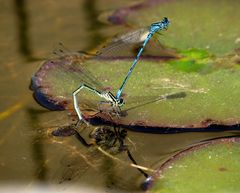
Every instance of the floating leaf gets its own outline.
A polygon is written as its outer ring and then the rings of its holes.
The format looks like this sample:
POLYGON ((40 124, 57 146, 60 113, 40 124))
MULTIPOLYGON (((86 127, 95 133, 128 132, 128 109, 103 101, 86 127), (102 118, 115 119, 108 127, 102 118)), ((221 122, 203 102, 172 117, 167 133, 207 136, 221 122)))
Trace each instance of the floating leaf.
POLYGON ((141 4, 128 8, 119 9, 109 16, 108 20, 113 22, 120 21, 129 25, 135 25, 142 26, 151 24, 153 22, 159 21, 163 17, 168 17, 171 23, 167 32, 164 38, 164 45, 182 50, 190 48, 207 49, 212 53, 220 55, 231 52, 236 48, 240 48, 240 28, 239 24, 240 12, 239 13, 240 5, 238 1, 228 0, 214 0, 208 1, 186 0, 177 1, 174 0, 170 1, 150 1, 145 3, 145 7, 141 4))
MULTIPOLYGON (((212 124, 229 125, 234 125, 239 123, 240 119, 240 105, 239 101, 240 91, 240 75, 239 66, 233 62, 226 65, 225 61, 232 61, 232 55, 227 56, 220 61, 212 56, 213 55, 200 50, 187 50, 182 52, 183 57, 179 61, 178 59, 169 61, 161 60, 153 60, 141 59, 129 80, 124 91, 125 104, 122 109, 122 117, 112 116, 111 112, 103 113, 99 113, 99 103, 102 99, 86 90, 81 92, 79 99, 80 110, 84 111, 84 116, 89 119, 100 118, 106 121, 131 127, 139 126, 144 127, 147 132, 151 128, 156 131, 160 128, 201 128, 206 127, 212 124), (187 64, 181 64, 183 60, 195 62, 198 66, 190 69, 187 64)), ((92 81, 86 79, 86 73, 93 74, 96 78, 103 86, 98 89, 107 90, 111 90, 112 93, 116 93, 133 60, 98 60, 92 59, 84 60, 80 54, 78 57, 69 56, 45 62, 38 72, 33 77, 34 92, 36 96, 40 93, 49 103, 59 107, 73 111, 72 98, 72 92, 83 82, 92 85, 92 81)))
POLYGON ((159 193, 182 192, 186 193, 191 192, 239 192, 240 188, 239 180, 240 178, 240 168, 239 164, 240 154, 240 139, 236 137, 226 138, 212 140, 199 144, 181 152, 175 155, 164 163, 162 165, 158 171, 155 177, 153 177, 154 182, 149 192, 153 193, 157 192, 159 193))

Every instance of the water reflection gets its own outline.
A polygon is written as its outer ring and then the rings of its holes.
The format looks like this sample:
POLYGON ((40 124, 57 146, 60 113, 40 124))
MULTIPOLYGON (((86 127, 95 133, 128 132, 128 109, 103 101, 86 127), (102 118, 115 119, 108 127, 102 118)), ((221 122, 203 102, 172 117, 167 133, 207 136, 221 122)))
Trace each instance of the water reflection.
POLYGON ((19 51, 23 57, 27 60, 31 60, 33 59, 32 55, 32 51, 30 38, 29 33, 29 14, 27 13, 26 2, 25 0, 14 0, 14 7, 16 18, 18 38, 18 47, 19 51))
MULTIPOLYGON (((145 179, 136 169, 126 166, 111 159, 102 154, 95 147, 85 148, 75 137, 59 138, 51 136, 51 131, 43 125, 49 126, 58 124, 62 125, 61 121, 56 120, 56 115, 59 115, 58 119, 62 119, 60 115, 61 112, 51 112, 44 110, 40 110, 29 108, 27 112, 30 120, 31 130, 35 130, 41 128, 39 132, 35 132, 31 137, 32 153, 35 165, 35 175, 38 181, 45 181, 49 183, 60 184, 66 189, 80 186, 84 183, 97 189, 103 187, 107 189, 108 191, 119 190, 119 192, 134 192, 140 189, 139 185, 145 179), (43 116, 50 122, 44 121, 43 116), (48 131, 49 135, 46 134, 48 131)), ((167 159, 179 151, 193 144, 198 143, 203 140, 214 138, 220 136, 224 136, 235 135, 240 132, 226 132, 184 133, 159 135, 130 132, 128 136, 135 144, 129 144, 129 147, 132 152, 135 159, 142 165, 152 168, 157 168, 167 159)), ((130 163, 125 153, 122 153, 116 156, 127 163, 130 163)), ((89 128, 88 128, 81 132, 85 138, 90 133, 89 128)))
MULTIPOLYGON (((87 148, 79 142, 78 138, 70 137, 55 137, 51 135, 52 131, 58 127, 51 128, 51 125, 63 124, 53 117, 55 117, 52 112, 30 108, 27 111, 30 122, 30 129, 36 132, 31 136, 32 152, 35 167, 34 170, 34 177, 39 181, 44 182, 61 184, 65 187, 69 186, 69 181, 74 186, 84 183, 90 184, 96 187, 105 187, 108 189, 125 189, 126 191, 130 189, 138 190, 138 185, 136 178, 140 173, 134 168, 129 167, 130 162, 126 153, 122 152, 113 154, 116 157, 126 163, 126 165, 116 161, 108 157, 98 150, 97 146, 91 146, 87 148), (44 115, 48 121, 43 122, 44 115), (127 177, 125 173, 127 169, 129 169, 127 177), (95 182, 89 181, 90 176, 95 182), (129 177, 133 183, 129 183, 129 177), (55 151, 59 148, 60 151, 55 151), (57 147, 51 148, 56 145, 57 147), (48 125, 48 128, 44 127, 48 125)), ((90 131, 90 127, 86 127, 86 129, 79 128, 84 138, 88 138, 90 131)), ((131 144, 128 145, 132 149, 131 144)))
POLYGON ((85 0, 83 4, 83 10, 85 14, 85 17, 87 21, 87 28, 90 33, 89 34, 89 38, 87 50, 89 50, 93 49, 102 42, 104 38, 102 36, 100 32, 100 29, 105 25, 98 21, 98 13, 96 7, 96 0, 90 0, 92 1, 86 0, 85 0))
MULTIPOLYGON (((34 53, 32 44, 30 31, 31 23, 31 18, 27 8, 28 4, 29 3, 25 0, 14 0, 14 8, 16 24, 17 38, 17 44, 19 52, 27 61, 31 61, 37 59, 34 57, 34 53)), ((88 25, 83 27, 88 30, 88 39, 81 42, 88 42, 87 47, 84 49, 89 50, 94 49, 95 47, 101 43, 104 39, 100 32, 100 29, 106 25, 98 21, 98 14, 99 14, 96 8, 96 1, 94 0, 90 1, 86 0, 82 2, 81 11, 82 12, 84 12, 86 23, 88 25)))
MULTIPOLYGON (((32 136, 32 155, 35 165, 35 171, 34 178, 35 176, 38 181, 46 181, 47 169, 46 164, 45 166, 46 161, 46 157, 45 152, 43 146, 43 136, 41 132, 35 132, 35 136, 32 136)), ((36 129, 40 129, 41 127, 39 123, 38 115, 46 112, 45 110, 41 111, 30 108, 28 109, 27 110, 27 114, 29 118, 29 123, 30 127, 32 130, 36 129)))

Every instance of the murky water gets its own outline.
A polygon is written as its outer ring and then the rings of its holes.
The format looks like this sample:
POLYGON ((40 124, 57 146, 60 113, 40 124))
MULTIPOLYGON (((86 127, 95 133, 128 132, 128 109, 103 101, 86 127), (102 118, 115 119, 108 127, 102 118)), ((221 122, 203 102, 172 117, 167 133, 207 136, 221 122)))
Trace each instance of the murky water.
MULTIPOLYGON (((27 1, 22 0, 8 1, 1 0, 0 13, 1 39, 0 50, 0 94, 0 126, 1 130, 0 143, 0 182, 2 187, 15 185, 20 186, 25 190, 31 190, 36 184, 46 186, 53 190, 69 192, 89 189, 93 192, 136 192, 141 191, 139 185, 145 179, 136 169, 110 159, 94 148, 86 148, 73 136, 65 138, 56 138, 50 134, 55 126, 60 126, 69 122, 66 112, 51 112, 41 107, 34 101, 28 88, 31 76, 51 53, 54 47, 58 42, 62 42, 72 50, 91 50, 108 36, 117 32, 119 27, 106 26, 97 21, 98 12, 126 5, 128 1, 119 3, 107 0, 96 1, 82 0, 74 0, 69 3, 65 1, 27 1)), ((232 132, 218 132, 166 134, 147 134, 128 131, 128 137, 131 141, 127 141, 134 157, 140 165, 155 168, 174 153, 194 143, 219 136, 232 135, 232 132)), ((116 155, 119 159, 130 163, 125 153, 116 155)))

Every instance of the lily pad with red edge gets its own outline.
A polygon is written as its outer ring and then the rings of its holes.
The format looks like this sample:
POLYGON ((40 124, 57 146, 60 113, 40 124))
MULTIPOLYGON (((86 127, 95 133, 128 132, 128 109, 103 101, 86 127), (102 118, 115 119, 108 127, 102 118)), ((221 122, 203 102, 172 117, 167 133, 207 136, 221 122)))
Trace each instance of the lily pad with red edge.
POLYGON ((182 193, 194 192, 198 193, 202 192, 206 193, 211 192, 239 192, 240 188, 240 182, 239 184, 240 174, 240 167, 239 163, 240 157, 240 138, 236 137, 229 138, 218 139, 207 141, 201 144, 196 145, 178 153, 162 164, 157 173, 153 179, 154 181, 151 188, 147 191, 153 193, 157 192, 160 193, 169 193, 184 192, 182 193))
MULTIPOLYGON (((234 54, 219 58, 212 57, 212 54, 208 54, 204 53, 200 50, 185 50, 182 55, 182 59, 177 59, 174 61, 189 60, 194 61, 200 65, 200 67, 192 70, 181 70, 182 66, 173 64, 174 59, 170 61, 158 59, 151 60, 142 58, 134 70, 123 92, 123 97, 126 103, 122 108, 122 116, 114 116, 110 109, 99 111, 99 103, 102 99, 86 90, 83 90, 79 96, 79 106, 87 120, 92 120, 101 119, 101 121, 122 125, 131 128, 141 127, 141 131, 150 132, 160 132, 167 128, 168 132, 175 128, 179 128, 188 130, 200 128, 205 128, 211 125, 235 125, 239 124, 240 118, 240 105, 239 101, 240 91, 240 66, 232 60, 234 54)), ((114 94, 120 86, 133 60, 107 60, 83 59, 80 57, 70 55, 45 62, 38 72, 33 76, 34 88, 34 94, 40 93, 51 103, 73 112, 72 93, 82 82, 93 86, 96 79, 102 84, 95 87, 101 90, 109 90, 114 94), (97 78, 86 80, 86 73, 97 78)))
POLYGON ((116 10, 105 19, 116 24, 125 24, 125 26, 149 26, 151 23, 159 21, 164 17, 168 17, 171 23, 170 24, 166 34, 164 36, 164 45, 168 45, 170 47, 182 50, 192 48, 205 49, 214 54, 221 55, 232 52, 235 49, 240 47, 240 24, 239 26, 240 11, 239 13, 240 5, 238 1, 230 0, 212 0, 208 1, 190 0, 170 0, 166 1, 146 1, 137 5, 116 10))

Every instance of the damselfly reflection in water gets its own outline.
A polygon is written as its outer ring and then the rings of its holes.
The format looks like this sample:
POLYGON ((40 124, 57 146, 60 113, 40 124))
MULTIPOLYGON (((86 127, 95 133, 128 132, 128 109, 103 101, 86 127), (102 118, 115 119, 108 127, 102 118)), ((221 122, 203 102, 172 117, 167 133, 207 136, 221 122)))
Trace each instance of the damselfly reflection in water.
MULTIPOLYGON (((50 169, 51 167, 51 163, 56 162, 54 165, 62 165, 62 166, 52 179, 57 180, 61 183, 71 180, 76 180, 88 170, 88 174, 92 170, 98 171, 99 173, 104 172, 103 174, 99 174, 100 176, 112 171, 110 166, 107 171, 101 171, 101 165, 110 161, 114 166, 127 168, 132 167, 136 168, 147 177, 147 174, 143 171, 148 171, 148 173, 152 173, 151 169, 137 165, 129 149, 136 151, 136 149, 133 143, 127 135, 127 130, 109 126, 98 126, 100 127, 87 126, 81 123, 80 125, 70 124, 72 121, 67 121, 67 117, 64 112, 58 112, 36 111, 35 113, 38 117, 37 119, 40 121, 56 115, 56 113, 58 114, 57 118, 52 118, 51 120, 47 120, 40 124, 40 122, 36 124, 34 131, 38 130, 37 134, 43 144, 47 145, 47 152, 50 152, 53 147, 53 153, 48 160, 50 169), (65 121, 65 126, 58 127, 57 124, 63 124, 65 121), (58 147, 60 152, 56 154, 54 153, 58 147), (59 156, 64 156, 64 158, 60 158, 59 156), (57 159, 57 162, 53 161, 57 159)), ((133 168, 132 173, 136 173, 133 168)))
MULTIPOLYGON (((122 152, 126 152, 128 157, 132 163, 126 164, 138 169, 145 177, 148 177, 148 174, 144 172, 146 171, 153 172, 153 170, 143 166, 138 165, 125 142, 127 138, 129 140, 127 141, 132 142, 127 137, 127 130, 122 128, 118 128, 115 126, 112 127, 108 126, 104 126, 95 128, 89 135, 90 139, 91 139, 89 143, 83 138, 78 130, 79 126, 78 124, 74 124, 66 126, 60 127, 51 133, 55 136, 66 136, 75 135, 75 136, 84 146, 89 148, 90 147, 97 146, 97 149, 106 156, 110 158, 123 164, 127 163, 119 159, 112 155, 114 155, 122 152)), ((81 125, 83 124, 79 123, 81 127, 81 125)))
POLYGON ((145 47, 154 33, 167 28, 169 24, 168 18, 164 17, 162 21, 155 23, 151 24, 149 28, 147 36, 144 41, 141 36, 139 41, 139 36, 134 38, 136 39, 134 40, 129 37, 134 37, 132 36, 128 36, 128 38, 123 39, 122 37, 121 41, 125 42, 130 41, 136 41, 138 38, 138 42, 143 41, 142 47, 139 49, 138 53, 131 66, 125 78, 124 79, 122 84, 115 95, 113 94, 109 91, 105 91, 101 90, 95 88, 90 85, 83 83, 73 92, 73 98, 74 108, 80 121, 84 121, 87 125, 88 123, 83 116, 83 115, 79 107, 78 100, 77 96, 82 89, 86 89, 92 92, 105 100, 104 103, 108 103, 112 106, 112 110, 116 115, 120 115, 121 110, 121 106, 125 105, 124 104, 124 101, 122 97, 122 92, 132 72, 140 58, 141 55, 145 47))

